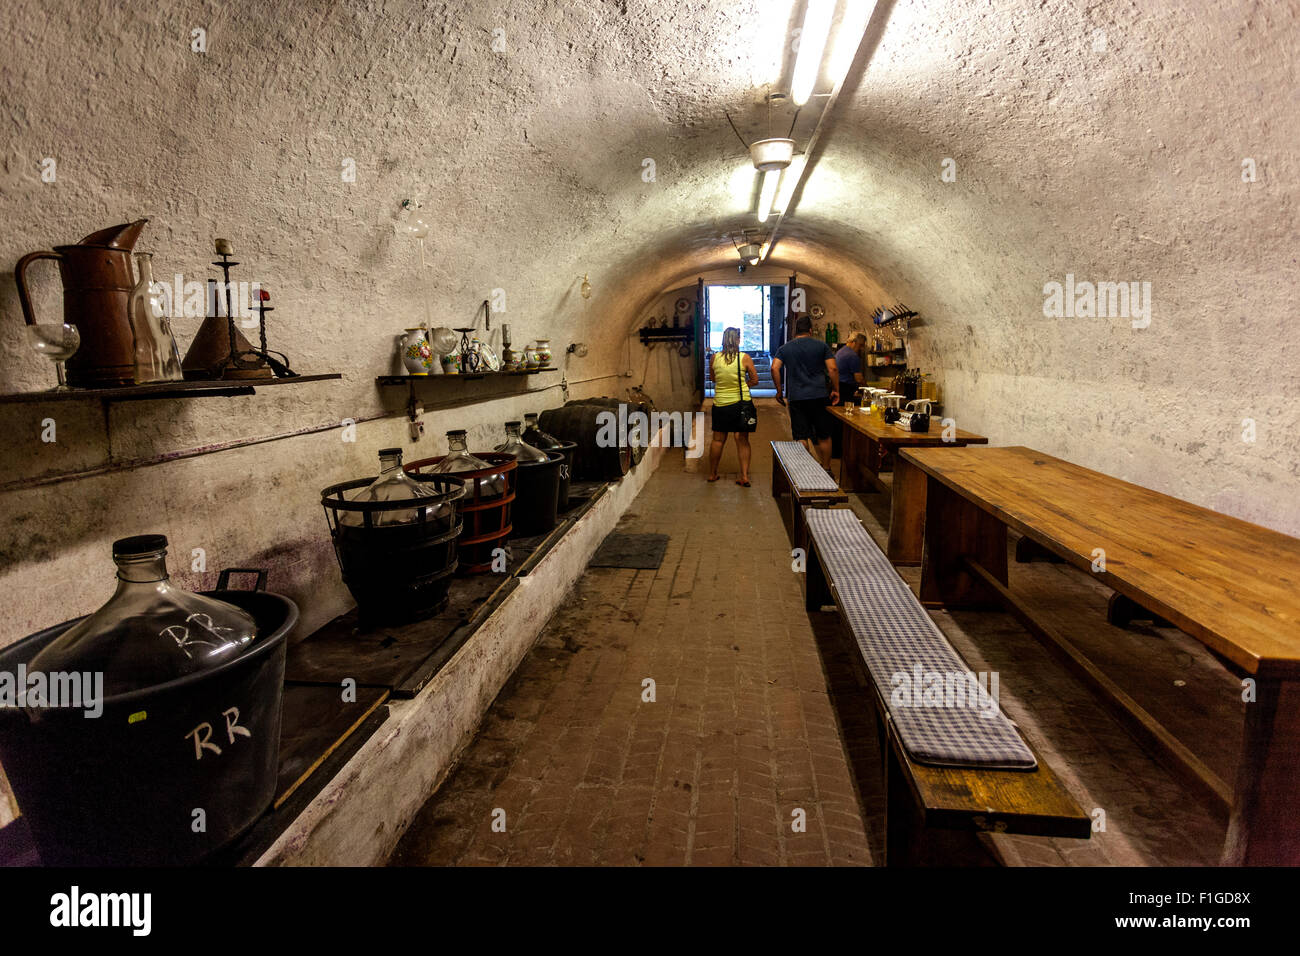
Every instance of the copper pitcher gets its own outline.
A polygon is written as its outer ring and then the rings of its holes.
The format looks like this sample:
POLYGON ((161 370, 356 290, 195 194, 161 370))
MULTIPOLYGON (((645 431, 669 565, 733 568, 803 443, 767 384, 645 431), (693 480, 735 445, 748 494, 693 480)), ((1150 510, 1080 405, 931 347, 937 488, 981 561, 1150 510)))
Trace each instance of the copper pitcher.
POLYGON ((66 363, 68 384, 77 387, 108 387, 134 384, 134 339, 129 313, 129 300, 134 284, 131 257, 132 250, 148 220, 142 219, 92 233, 76 244, 30 253, 19 259, 14 271, 21 307, 27 324, 37 324, 26 280, 26 268, 37 259, 58 260, 64 295, 64 322, 79 329, 81 347, 66 363))

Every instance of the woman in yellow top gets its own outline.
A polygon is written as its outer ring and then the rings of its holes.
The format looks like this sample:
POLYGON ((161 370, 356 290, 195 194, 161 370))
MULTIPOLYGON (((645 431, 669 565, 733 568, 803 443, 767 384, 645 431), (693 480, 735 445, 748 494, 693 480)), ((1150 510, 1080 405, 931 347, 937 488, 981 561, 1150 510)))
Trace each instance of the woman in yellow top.
POLYGON ((751 399, 750 389, 759 381, 751 356, 739 351, 740 328, 730 327, 724 330, 722 351, 709 354, 715 393, 711 414, 713 435, 710 453, 710 472, 707 480, 711 482, 719 480, 718 469, 728 433, 735 433, 741 475, 735 483, 744 487, 751 486, 748 474, 751 456, 749 433, 755 431, 757 423, 756 411, 751 399))

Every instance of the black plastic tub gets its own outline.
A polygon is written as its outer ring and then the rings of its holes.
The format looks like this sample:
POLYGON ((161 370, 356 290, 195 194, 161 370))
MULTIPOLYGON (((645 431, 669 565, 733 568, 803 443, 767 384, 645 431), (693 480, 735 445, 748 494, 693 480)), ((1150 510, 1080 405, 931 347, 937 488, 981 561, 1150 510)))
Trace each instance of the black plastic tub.
MULTIPOLYGON (((152 687, 104 698, 99 717, 87 717, 83 710, 0 708, 0 759, 44 864, 88 866, 195 865, 245 832, 272 803, 277 779, 286 640, 298 620, 298 607, 290 599, 271 592, 228 590, 202 592, 248 611, 257 623, 257 637, 247 652, 218 667, 152 687)), ((65 630, 79 622, 80 618, 35 633, 0 651, 0 670, 13 674, 65 630)))
POLYGON ((513 523, 512 537, 527 537, 548 533, 558 524, 558 507, 562 467, 566 461, 561 451, 548 451, 548 462, 519 462, 513 523))

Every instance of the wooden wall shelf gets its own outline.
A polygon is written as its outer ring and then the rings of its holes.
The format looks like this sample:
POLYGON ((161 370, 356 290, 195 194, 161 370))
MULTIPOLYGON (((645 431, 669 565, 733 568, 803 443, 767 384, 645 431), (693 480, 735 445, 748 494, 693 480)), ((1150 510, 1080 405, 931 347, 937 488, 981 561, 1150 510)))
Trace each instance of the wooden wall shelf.
POLYGON ((312 375, 299 375, 294 377, 259 380, 213 380, 170 382, 108 388, 81 388, 0 394, 0 404, 100 400, 109 402, 253 395, 257 389, 275 386, 342 379, 342 373, 323 373, 312 375))
POLYGON ((494 378, 519 377, 560 370, 556 367, 544 367, 535 369, 528 369, 513 371, 489 371, 469 373, 425 375, 395 375, 377 376, 376 383, 381 386, 392 386, 443 381, 461 381, 494 378))

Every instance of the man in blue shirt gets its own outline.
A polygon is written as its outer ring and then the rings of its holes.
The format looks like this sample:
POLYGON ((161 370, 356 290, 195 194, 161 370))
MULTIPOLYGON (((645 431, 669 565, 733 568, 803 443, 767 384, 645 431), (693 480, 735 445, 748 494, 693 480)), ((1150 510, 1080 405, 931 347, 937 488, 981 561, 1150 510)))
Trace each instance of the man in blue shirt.
MULTIPOLYGON (((839 405, 846 401, 852 401, 863 381, 862 364, 862 354, 865 348, 866 336, 858 332, 834 354, 839 373, 840 399, 832 404, 839 405)), ((841 458, 841 452, 843 427, 841 421, 833 420, 832 437, 832 458, 841 458)))
POLYGON ((841 401, 850 400, 856 393, 858 388, 863 384, 862 357, 867 338, 864 333, 857 333, 836 352, 835 357, 839 373, 841 401))
POLYGON ((779 404, 788 405, 793 438, 802 442, 818 455, 824 468, 830 470, 832 419, 827 407, 839 401, 839 372, 834 354, 824 341, 812 335, 812 320, 804 314, 795 321, 796 336, 778 349, 771 363, 771 373, 779 404))

